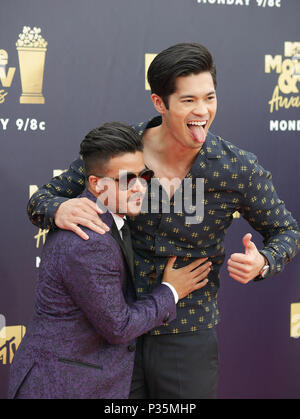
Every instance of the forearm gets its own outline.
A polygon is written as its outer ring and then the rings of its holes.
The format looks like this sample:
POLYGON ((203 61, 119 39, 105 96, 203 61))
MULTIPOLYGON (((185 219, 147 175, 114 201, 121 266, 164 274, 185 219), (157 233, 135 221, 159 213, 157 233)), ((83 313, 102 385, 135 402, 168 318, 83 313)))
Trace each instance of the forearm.
POLYGON ((83 172, 82 159, 78 159, 70 165, 68 170, 61 175, 53 178, 48 184, 42 186, 30 199, 27 206, 27 210, 29 218, 33 224, 43 229, 55 227, 54 219, 55 213, 61 203, 71 198, 74 198, 80 194, 84 189, 85 181, 83 172))
POLYGON ((264 248, 260 250, 262 254, 266 257, 269 263, 270 267, 270 275, 280 272, 284 269, 284 265, 288 263, 296 254, 299 249, 300 237, 298 227, 296 221, 292 219, 293 220, 289 220, 289 226, 284 228, 278 229, 273 229, 265 236, 264 243, 264 248))
POLYGON ((66 201, 69 198, 63 197, 57 197, 54 195, 44 187, 41 187, 31 198, 28 203, 27 207, 27 211, 29 218, 33 224, 40 228, 45 229, 51 229, 55 227, 54 219, 55 213, 61 203, 66 201))
POLYGON ((296 221, 291 214, 286 208, 284 202, 278 197, 276 192, 272 183, 272 176, 269 172, 258 166, 251 178, 250 177, 249 188, 245 196, 245 201, 241 213, 249 222, 253 228, 262 234, 264 246, 260 251, 269 261, 270 269, 268 277, 283 270, 285 264, 289 262, 296 254, 300 247, 300 238, 299 229, 296 221))
POLYGON ((113 344, 119 344, 127 342, 138 337, 154 328, 162 325, 176 318, 176 304, 171 290, 165 285, 161 284, 152 291, 152 293, 145 296, 140 300, 126 306, 120 307, 119 317, 110 318, 108 324, 110 328, 101 329, 101 331, 109 342, 113 344))
POLYGON ((87 242, 83 242, 76 248, 68 249, 68 255, 64 263, 64 282, 73 300, 86 316, 99 334, 112 344, 122 343, 133 339, 162 324, 166 321, 176 319, 176 304, 171 290, 166 286, 161 284, 150 294, 141 300, 128 304, 124 297, 120 270, 120 266, 115 266, 111 256, 112 249, 92 240, 87 242))

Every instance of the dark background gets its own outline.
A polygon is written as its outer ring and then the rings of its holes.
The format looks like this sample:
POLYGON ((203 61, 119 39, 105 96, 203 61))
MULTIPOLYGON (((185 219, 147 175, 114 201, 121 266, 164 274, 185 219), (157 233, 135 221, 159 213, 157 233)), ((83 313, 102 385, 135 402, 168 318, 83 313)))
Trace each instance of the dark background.
MULTIPOLYGON (((0 118, 10 118, 7 130, 0 129, 1 225, 0 311, 6 318, 6 326, 27 325, 33 308, 34 287, 37 273, 36 257, 41 255, 42 244, 37 249, 35 236, 39 230, 29 222, 26 212, 26 205, 29 198, 29 185, 43 185, 53 176, 53 169, 66 169, 78 155, 80 142, 88 131, 104 122, 118 120, 130 123, 141 122, 155 115, 149 91, 145 90, 145 53, 156 53, 178 42, 198 42, 207 46, 214 56, 217 67, 219 109, 211 131, 257 155, 261 164, 272 172, 276 190, 299 222, 299 131, 269 132, 269 120, 299 120, 299 109, 282 109, 271 114, 268 104, 279 76, 274 71, 267 75, 264 69, 265 55, 284 55, 284 41, 300 41, 299 26, 300 4, 298 0, 281 0, 281 7, 260 7, 252 0, 249 6, 206 4, 198 4, 196 0, 54 0, 8 0, 1 1, 0 22, 0 48, 8 52, 8 67, 17 67, 11 87, 3 89, 8 92, 5 102, 0 105, 0 118), (18 57, 15 44, 24 26, 41 27, 41 34, 48 43, 45 66, 43 92, 45 99, 45 105, 20 104, 21 85, 18 57), (18 131, 14 121, 19 118, 31 118, 46 122, 46 131, 18 131)), ((243 286, 230 278, 224 266, 222 270, 219 299, 222 321, 218 329, 220 352, 219 398, 300 398, 300 341, 290 337, 290 303, 300 302, 299 257, 294 260, 281 274, 264 281, 243 286)), ((228 232, 225 244, 228 256, 233 252, 243 251, 242 236, 252 230, 243 219, 235 219, 228 232)), ((0 360, 0 397, 6 398, 9 365, 2 365, 0 360)), ((261 241, 260 236, 254 231, 254 240, 259 248, 261 241)))

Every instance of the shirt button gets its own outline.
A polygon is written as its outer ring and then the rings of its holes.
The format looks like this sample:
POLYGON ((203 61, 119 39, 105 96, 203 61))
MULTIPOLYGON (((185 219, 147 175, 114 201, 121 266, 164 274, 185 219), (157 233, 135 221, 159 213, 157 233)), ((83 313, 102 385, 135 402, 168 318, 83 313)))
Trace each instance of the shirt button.
POLYGON ((135 350, 135 345, 129 345, 128 348, 129 353, 130 352, 134 352, 135 350))

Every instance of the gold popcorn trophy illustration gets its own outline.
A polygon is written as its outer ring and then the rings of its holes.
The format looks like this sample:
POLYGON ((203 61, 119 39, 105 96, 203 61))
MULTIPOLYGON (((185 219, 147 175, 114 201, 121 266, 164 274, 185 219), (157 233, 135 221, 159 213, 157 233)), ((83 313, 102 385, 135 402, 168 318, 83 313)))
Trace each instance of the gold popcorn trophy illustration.
POLYGON ((23 33, 19 35, 19 38, 16 43, 18 53, 22 88, 22 94, 20 98, 20 104, 45 104, 45 99, 42 93, 45 60, 47 48, 47 43, 40 34, 41 30, 42 29, 34 27, 33 29, 27 26, 23 26, 23 33))

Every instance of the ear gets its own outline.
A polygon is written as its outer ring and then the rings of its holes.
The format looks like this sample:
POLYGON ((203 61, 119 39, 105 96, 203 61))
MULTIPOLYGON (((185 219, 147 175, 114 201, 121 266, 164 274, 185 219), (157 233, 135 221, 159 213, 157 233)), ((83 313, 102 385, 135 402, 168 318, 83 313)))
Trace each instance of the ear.
POLYGON ((156 94, 152 94, 151 97, 151 99, 153 103, 154 107, 158 113, 162 114, 163 115, 167 110, 162 98, 156 94))
POLYGON ((90 175, 88 179, 89 184, 91 189, 93 193, 99 194, 103 191, 104 187, 101 183, 101 179, 100 178, 93 175, 90 175))
POLYGON ((91 175, 88 177, 88 181, 91 187, 95 188, 96 185, 99 178, 93 175, 91 175))

